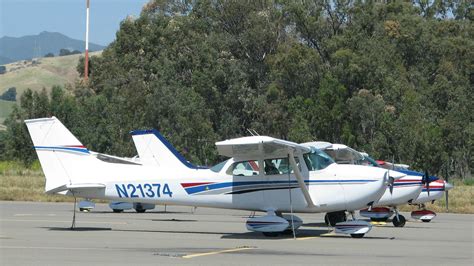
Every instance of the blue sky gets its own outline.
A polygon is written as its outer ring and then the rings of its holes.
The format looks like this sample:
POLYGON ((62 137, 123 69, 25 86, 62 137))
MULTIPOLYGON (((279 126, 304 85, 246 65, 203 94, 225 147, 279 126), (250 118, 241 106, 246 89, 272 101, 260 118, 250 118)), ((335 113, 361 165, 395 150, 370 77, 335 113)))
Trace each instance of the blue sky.
MULTIPOLYGON (((85 40, 85 32, 86 0, 0 0, 0 36, 20 37, 26 35, 36 35, 43 31, 59 32, 75 39, 85 40)), ((90 30, 89 41, 95 43, 103 45, 107 45, 115 39, 115 34, 118 29, 121 21, 129 15, 139 16, 142 6, 150 0, 90 0, 90 30)))

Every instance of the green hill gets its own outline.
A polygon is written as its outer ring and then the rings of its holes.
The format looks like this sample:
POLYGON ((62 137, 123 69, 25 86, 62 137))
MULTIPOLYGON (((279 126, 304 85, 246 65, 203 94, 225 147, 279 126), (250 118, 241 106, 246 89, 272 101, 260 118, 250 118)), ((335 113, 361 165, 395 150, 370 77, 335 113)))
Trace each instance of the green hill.
MULTIPOLYGON (((34 91, 38 91, 45 87, 48 91, 54 85, 59 85, 72 84, 80 77, 76 69, 79 59, 83 55, 77 54, 75 55, 57 57, 41 58, 34 61, 29 60, 25 60, 12 63, 5 65, 8 71, 4 74, 0 75, 0 95, 4 93, 9 87, 16 87, 17 91, 17 99, 19 99, 23 92, 28 88, 32 89, 34 91)), ((14 102, 0 101, 0 125, 11 111, 14 102)), ((92 55, 101 55, 100 51, 89 54, 92 55)))
MULTIPOLYGON (((56 32, 50 32, 44 31, 36 35, 31 35, 19 37, 13 37, 5 36, 0 38, 0 64, 10 63, 21 60, 30 60, 33 58, 41 57, 48 53, 52 53, 55 55, 59 55, 60 49, 67 49, 71 51, 76 50, 84 52, 84 41, 70 38, 63 34, 56 32)), ((99 51, 104 49, 104 46, 93 43, 89 43, 89 51, 99 51)))

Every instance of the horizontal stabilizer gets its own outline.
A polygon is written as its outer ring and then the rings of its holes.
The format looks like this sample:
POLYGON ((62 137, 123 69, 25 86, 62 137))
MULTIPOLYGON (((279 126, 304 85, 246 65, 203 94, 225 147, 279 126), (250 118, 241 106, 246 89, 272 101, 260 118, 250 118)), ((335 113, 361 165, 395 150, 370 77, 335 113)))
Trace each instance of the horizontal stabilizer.
POLYGON ((48 191, 45 192, 49 194, 59 193, 65 191, 74 191, 72 192, 79 191, 84 191, 96 189, 102 189, 106 187, 105 184, 95 183, 97 184, 89 183, 86 183, 82 184, 78 184, 64 185, 48 191))

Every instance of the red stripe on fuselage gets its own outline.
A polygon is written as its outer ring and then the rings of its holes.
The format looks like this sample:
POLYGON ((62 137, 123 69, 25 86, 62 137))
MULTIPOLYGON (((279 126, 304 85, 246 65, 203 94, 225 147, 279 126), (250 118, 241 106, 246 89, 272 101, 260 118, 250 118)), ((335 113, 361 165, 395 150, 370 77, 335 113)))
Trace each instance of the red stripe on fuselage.
POLYGON ((184 188, 192 187, 197 186, 203 185, 212 184, 212 182, 203 182, 199 183, 181 183, 181 184, 183 187, 184 188))
POLYGON ((66 145, 62 147, 75 148, 87 148, 85 146, 81 145, 66 145))

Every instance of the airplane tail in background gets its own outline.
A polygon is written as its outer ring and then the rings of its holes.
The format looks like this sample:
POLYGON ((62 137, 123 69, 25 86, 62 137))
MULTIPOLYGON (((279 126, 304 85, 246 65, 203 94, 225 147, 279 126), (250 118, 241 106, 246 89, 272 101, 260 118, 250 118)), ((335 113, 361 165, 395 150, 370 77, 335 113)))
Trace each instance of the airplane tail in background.
POLYGON ((66 190, 74 184, 74 179, 78 180, 78 176, 84 175, 83 169, 91 168, 94 163, 94 159, 87 148, 55 117, 44 118, 25 120, 29 132, 46 178, 45 193, 53 193, 66 190))
POLYGON ((134 143, 140 158, 140 162, 146 164, 153 164, 161 167, 165 167, 175 169, 185 168, 190 169, 197 169, 199 168, 189 162, 156 130, 139 130, 131 132, 134 143))

